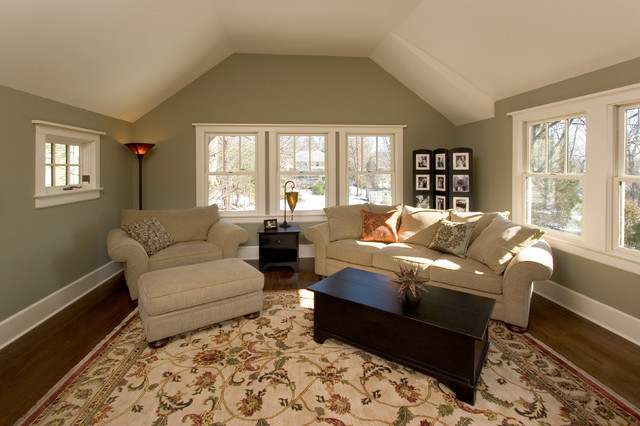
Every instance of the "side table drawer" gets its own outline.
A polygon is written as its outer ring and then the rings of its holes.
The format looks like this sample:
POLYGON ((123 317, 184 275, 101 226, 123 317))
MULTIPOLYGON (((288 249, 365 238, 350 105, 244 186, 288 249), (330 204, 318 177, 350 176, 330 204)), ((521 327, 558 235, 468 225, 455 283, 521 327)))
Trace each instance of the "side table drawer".
POLYGON ((261 248, 287 248, 296 249, 297 234, 286 235, 288 234, 273 234, 275 235, 262 234, 260 237, 260 244, 261 248))

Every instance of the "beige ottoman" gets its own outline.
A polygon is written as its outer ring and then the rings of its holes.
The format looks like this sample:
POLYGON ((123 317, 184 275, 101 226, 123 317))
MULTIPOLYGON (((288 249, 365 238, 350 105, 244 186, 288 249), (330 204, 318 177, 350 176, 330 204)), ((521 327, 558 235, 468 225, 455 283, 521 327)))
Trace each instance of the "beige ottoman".
POLYGON ((263 305, 262 291, 264 284, 264 276, 255 268, 238 258, 231 258, 149 272, 142 275, 138 280, 139 298, 139 312, 149 344, 153 347, 161 347, 169 341, 168 337, 239 316, 252 314, 253 318, 257 317, 263 305))

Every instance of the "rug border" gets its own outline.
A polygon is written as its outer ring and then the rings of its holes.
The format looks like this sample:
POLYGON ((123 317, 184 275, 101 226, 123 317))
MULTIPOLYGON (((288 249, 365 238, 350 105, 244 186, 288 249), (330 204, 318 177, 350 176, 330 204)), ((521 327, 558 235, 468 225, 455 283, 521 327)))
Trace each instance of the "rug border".
POLYGON ((31 424, 42 412, 62 391, 67 386, 80 374, 84 371, 91 362, 103 352, 106 348, 138 315, 138 307, 135 307, 121 322, 118 326, 117 326, 95 346, 89 351, 87 355, 66 373, 35 405, 14 424, 17 425, 23 425, 31 424))
POLYGON ((521 334, 522 337, 539 348, 543 352, 561 364, 566 368, 610 399, 619 406, 631 414, 640 421, 640 409, 618 394, 572 362, 561 355, 544 343, 526 332, 521 334))

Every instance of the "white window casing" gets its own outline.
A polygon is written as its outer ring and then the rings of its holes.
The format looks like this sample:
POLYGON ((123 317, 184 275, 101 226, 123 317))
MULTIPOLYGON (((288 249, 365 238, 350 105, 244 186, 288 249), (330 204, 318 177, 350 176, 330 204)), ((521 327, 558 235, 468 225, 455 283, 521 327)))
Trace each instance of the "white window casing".
POLYGON ((99 198, 101 190, 100 183, 100 136, 105 134, 104 132, 65 125, 39 120, 32 120, 35 127, 35 190, 34 196, 36 208, 43 208, 95 199, 99 198), (46 172, 47 166, 45 158, 45 149, 47 144, 77 145, 80 150, 80 181, 75 184, 71 184, 56 186, 55 184, 47 186, 46 172))
POLYGON ((549 241, 553 247, 587 258, 635 273, 640 273, 640 252, 621 248, 618 243, 619 239, 618 229, 620 213, 619 206, 619 184, 620 150, 618 112, 621 106, 640 101, 640 85, 634 85, 509 113, 513 120, 512 159, 512 216, 514 221, 526 224, 526 191, 525 184, 528 173, 529 155, 527 128, 529 124, 577 115, 585 115, 587 124, 586 172, 582 177, 583 187, 582 210, 582 236, 577 236, 546 229, 545 239, 549 241))

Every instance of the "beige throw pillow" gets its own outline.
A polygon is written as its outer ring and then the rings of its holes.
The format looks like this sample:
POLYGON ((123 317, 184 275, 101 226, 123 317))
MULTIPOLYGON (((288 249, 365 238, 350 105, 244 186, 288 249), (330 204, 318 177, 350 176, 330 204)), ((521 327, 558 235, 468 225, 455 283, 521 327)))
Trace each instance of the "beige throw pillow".
POLYGON ((409 206, 405 206, 402 214, 400 226, 398 233, 398 240, 401 242, 421 245, 427 247, 430 245, 438 227, 440 220, 447 218, 449 211, 422 209, 409 206))
POLYGON ((499 214, 508 220, 510 216, 510 211, 498 212, 460 212, 455 210, 451 212, 450 220, 453 222, 475 222, 476 224, 470 239, 470 244, 474 242, 477 237, 483 232, 499 214))
POLYGON ((155 216, 149 216, 131 224, 122 225, 122 229, 130 235, 134 239, 140 243, 147 253, 150 256, 176 243, 174 239, 169 234, 155 216))
POLYGON ((503 273, 511 259, 522 250, 533 245, 541 238, 545 232, 533 227, 512 222, 498 214, 491 223, 476 239, 470 246, 466 255, 487 265, 497 274, 503 273))
POLYGON ((429 247, 431 249, 437 250, 455 255, 465 259, 470 239, 473 230, 476 225, 474 222, 460 223, 453 222, 443 219, 439 223, 436 233, 429 247))

